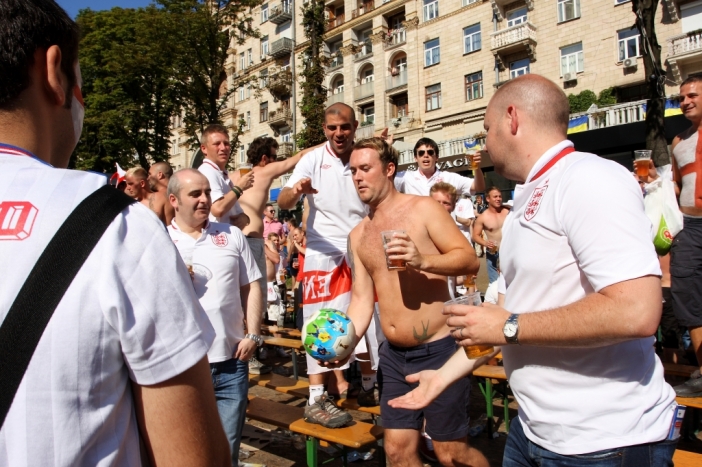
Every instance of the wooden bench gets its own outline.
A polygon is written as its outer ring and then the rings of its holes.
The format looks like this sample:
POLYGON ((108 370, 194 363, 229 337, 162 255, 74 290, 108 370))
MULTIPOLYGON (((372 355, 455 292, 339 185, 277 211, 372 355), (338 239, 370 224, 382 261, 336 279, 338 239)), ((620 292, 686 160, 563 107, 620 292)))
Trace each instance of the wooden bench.
POLYGON ((681 397, 676 397, 676 401, 678 404, 693 408, 702 409, 702 397, 687 398, 681 397))
POLYGON ((664 371, 665 375, 678 376, 688 378, 698 367, 688 365, 684 365, 671 363, 663 363, 664 371))
POLYGON ((483 365, 475 370, 472 374, 476 377, 484 380, 484 384, 479 382, 480 389, 486 400, 487 432, 488 437, 492 440, 494 410, 493 399, 499 392, 493 387, 496 383, 502 396, 504 408, 504 419, 506 432, 509 433, 509 414, 507 390, 507 377, 503 366, 483 365))
MULTIPOLYGON (((309 399, 309 383, 305 381, 293 380, 287 377, 277 374, 271 373, 263 375, 249 375, 249 382, 250 386, 257 385, 299 398, 305 399, 309 399)), ((335 399, 334 403, 340 408, 358 411, 371 414, 374 418, 380 415, 380 407, 363 407, 359 406, 357 400, 353 399, 335 399)))
POLYGON ((673 460, 675 467, 698 467, 702 465, 702 454, 694 453, 687 451, 679 450, 679 449, 674 452, 673 460))
POLYGON ((300 339, 266 336, 262 336, 265 345, 276 346, 291 349, 291 354, 293 369, 293 374, 295 379, 298 379, 297 351, 304 351, 304 347, 300 339))
MULTIPOLYGON (((341 452, 344 466, 347 466, 346 448, 357 449, 382 439, 383 435, 383 428, 369 423, 354 421, 348 426, 334 429, 325 428, 320 425, 308 423, 303 420, 304 408, 297 407, 256 397, 250 396, 246 414, 249 418, 276 426, 306 436, 307 467, 318 467, 318 446, 321 441, 341 446, 341 452)), ((378 457, 383 465, 385 457, 382 446, 379 442, 378 457)))
POLYGON ((277 337, 286 337, 298 339, 301 339, 301 333, 298 329, 294 328, 282 328, 275 325, 262 325, 261 328, 262 333, 272 336, 277 337))

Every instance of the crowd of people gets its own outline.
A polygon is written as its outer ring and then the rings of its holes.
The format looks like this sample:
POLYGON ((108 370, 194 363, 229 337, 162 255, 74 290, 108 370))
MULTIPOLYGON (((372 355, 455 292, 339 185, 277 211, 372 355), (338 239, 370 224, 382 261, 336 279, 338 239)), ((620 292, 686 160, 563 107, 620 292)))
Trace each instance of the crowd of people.
POLYGON ((502 190, 486 186, 477 152, 473 178, 438 170, 438 144, 423 137, 413 147, 417 170, 398 172, 398 155, 386 130, 377 136, 356 141, 357 118, 352 106, 334 103, 324 113, 325 142, 279 162, 274 138, 257 137, 246 152, 252 170, 227 171, 231 150, 228 128, 212 123, 201 133, 202 166, 174 172, 166 162, 130 169, 117 179, 118 199, 128 199, 76 271, 35 346, 20 345, 22 316, 32 312, 15 306, 49 243, 70 223, 75 243, 62 244, 63 255, 77 249, 92 229, 92 218, 75 219, 72 213, 108 182, 102 175, 65 169, 82 132, 83 112, 77 26, 53 0, 3 0, 0 15, 0 264, 1 372, 20 376, 4 394, 0 422, 0 465, 143 465, 237 466, 247 401, 249 375, 270 372, 260 327, 264 321, 283 325, 287 312, 286 285, 290 283, 300 322, 326 307, 346 312, 354 324, 354 353, 338 361, 320 362, 307 355, 309 394, 303 419, 334 429, 353 420, 333 399, 355 397, 361 406, 381 406, 386 455, 392 466, 421 466, 418 450, 426 435, 440 465, 488 466, 485 456, 468 443, 469 374, 500 352, 520 414, 512 422, 503 457, 503 466, 670 466, 677 442, 674 427, 678 396, 702 396, 700 371, 674 390, 664 379, 663 365, 654 347, 664 297, 669 298, 680 326, 688 327, 692 347, 702 363, 702 302, 701 281, 702 155, 697 148, 702 115, 702 78, 688 78, 681 86, 681 109, 694 126, 673 141, 674 170, 685 224, 672 246, 669 294, 662 294, 661 261, 654 250, 640 186, 620 164, 575 149, 566 136, 570 105, 560 86, 538 75, 524 75, 501 86, 491 98, 485 114, 486 150, 497 173, 517 183, 511 205, 502 202, 502 190), (484 254, 490 285, 483 305, 445 305, 450 299, 475 291, 480 253, 484 254), (304 203, 303 217, 281 220, 269 196, 273 181, 292 171, 276 202, 285 211, 304 203), (28 352, 25 368, 6 368, 5 352, 28 352), (343 371, 358 359, 362 384, 355 388, 343 371), (464 348, 475 345, 494 346, 490 354, 471 360, 464 348))

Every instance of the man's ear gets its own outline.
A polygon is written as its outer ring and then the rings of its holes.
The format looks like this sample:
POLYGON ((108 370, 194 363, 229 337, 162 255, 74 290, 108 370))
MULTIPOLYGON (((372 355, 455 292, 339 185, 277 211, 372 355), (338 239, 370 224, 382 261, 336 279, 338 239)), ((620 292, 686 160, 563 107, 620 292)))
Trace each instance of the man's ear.
POLYGON ((514 105, 507 106, 507 115, 510 121, 510 131, 512 135, 516 135, 518 130, 519 122, 519 117, 517 109, 514 105))
POLYGON ((59 106, 65 106, 67 102, 67 95, 69 95, 68 84, 68 79, 61 69, 62 52, 58 46, 52 44, 47 50, 40 49, 35 52, 35 66, 40 67, 39 76, 44 80, 44 88, 53 103, 59 106))

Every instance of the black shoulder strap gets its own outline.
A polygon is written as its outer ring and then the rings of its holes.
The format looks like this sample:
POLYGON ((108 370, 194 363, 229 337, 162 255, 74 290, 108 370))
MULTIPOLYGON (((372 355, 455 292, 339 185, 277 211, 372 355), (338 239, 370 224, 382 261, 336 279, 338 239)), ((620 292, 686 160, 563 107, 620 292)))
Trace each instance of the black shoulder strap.
POLYGON ((40 339, 54 311, 76 275, 107 228, 120 212, 135 201, 117 189, 107 185, 97 190, 82 201, 68 217, 55 234, 37 261, 10 308, 0 328, 0 428, 4 422, 18 388, 40 339))

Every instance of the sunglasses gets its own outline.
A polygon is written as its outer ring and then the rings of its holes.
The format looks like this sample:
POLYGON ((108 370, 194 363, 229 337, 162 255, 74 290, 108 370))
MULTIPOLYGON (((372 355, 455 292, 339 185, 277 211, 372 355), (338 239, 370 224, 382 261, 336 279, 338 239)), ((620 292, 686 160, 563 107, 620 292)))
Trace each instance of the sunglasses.
POLYGON ((430 156, 434 156, 435 155, 435 151, 432 149, 428 149, 430 150, 419 150, 417 151, 418 155, 418 157, 420 157, 424 156, 425 153, 430 156))

